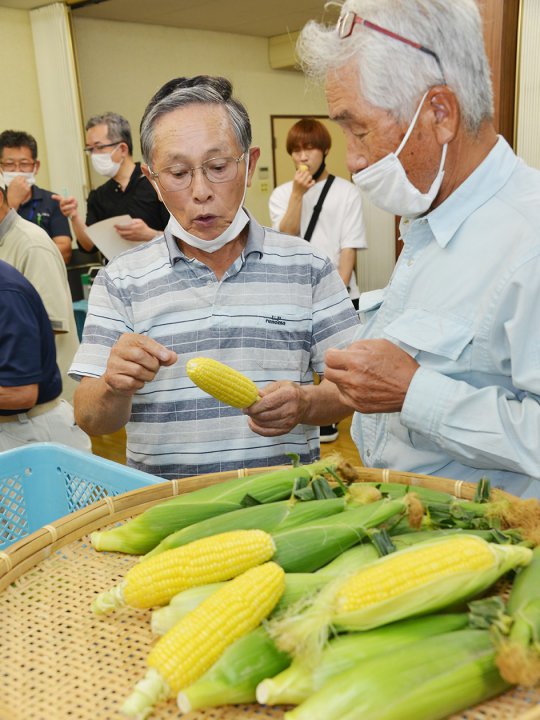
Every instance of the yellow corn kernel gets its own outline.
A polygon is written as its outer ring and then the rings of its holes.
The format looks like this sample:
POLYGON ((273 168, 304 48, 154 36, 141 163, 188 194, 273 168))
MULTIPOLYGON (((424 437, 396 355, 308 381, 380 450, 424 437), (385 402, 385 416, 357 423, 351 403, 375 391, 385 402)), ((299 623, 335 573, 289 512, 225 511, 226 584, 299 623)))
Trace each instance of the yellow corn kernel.
POLYGON ((167 683, 171 692, 175 694, 197 680, 222 654, 229 645, 258 626, 271 612, 281 597, 285 586, 285 573, 275 562, 268 562, 245 572, 218 590, 180 621, 158 641, 148 656, 148 666, 157 670, 167 683))
POLYGON ((206 537, 175 549, 168 550, 142 561, 131 568, 126 575, 123 587, 123 599, 127 605, 137 608, 146 608, 165 605, 175 594, 190 587, 228 580, 242 573, 248 569, 270 559, 276 549, 271 535, 261 530, 237 530, 206 537))
POLYGON ((341 586, 336 596, 336 608, 339 613, 354 612, 386 601, 418 588, 419 590, 429 583, 466 572, 481 571, 493 567, 495 560, 488 544, 473 536, 454 536, 443 543, 433 543, 419 544, 407 552, 388 556, 367 566, 355 574, 341 586))
POLYGON ((197 357, 189 360, 186 365, 187 376, 201 389, 218 400, 234 407, 241 408, 250 407, 259 397, 258 389, 254 382, 238 371, 214 359, 201 357, 197 357))

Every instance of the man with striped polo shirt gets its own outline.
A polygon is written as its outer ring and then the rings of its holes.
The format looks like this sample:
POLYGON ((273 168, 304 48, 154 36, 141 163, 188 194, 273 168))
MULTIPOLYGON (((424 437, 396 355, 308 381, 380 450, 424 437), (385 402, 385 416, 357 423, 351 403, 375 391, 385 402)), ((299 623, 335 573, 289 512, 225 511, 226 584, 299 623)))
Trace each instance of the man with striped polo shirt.
POLYGON ((345 346, 352 341, 358 321, 344 285, 330 261, 303 240, 262 227, 242 206, 261 150, 251 146, 251 126, 245 107, 233 97, 231 84, 224 79, 201 76, 174 80, 155 95, 142 117, 141 138, 145 172, 171 215, 165 233, 144 245, 125 252, 100 271, 93 285, 82 344, 70 371, 80 381, 75 400, 77 423, 93 436, 113 432, 126 425, 128 465, 168 478, 289 462, 288 453, 297 453, 305 464, 319 457, 319 428, 301 424, 281 437, 262 437, 252 431, 243 412, 218 402, 193 385, 186 373, 186 361, 195 356, 210 356, 234 367, 255 380, 263 397, 257 404, 262 413, 288 415, 291 383, 300 386, 313 382, 313 372, 323 373, 323 355, 328 348, 345 346))

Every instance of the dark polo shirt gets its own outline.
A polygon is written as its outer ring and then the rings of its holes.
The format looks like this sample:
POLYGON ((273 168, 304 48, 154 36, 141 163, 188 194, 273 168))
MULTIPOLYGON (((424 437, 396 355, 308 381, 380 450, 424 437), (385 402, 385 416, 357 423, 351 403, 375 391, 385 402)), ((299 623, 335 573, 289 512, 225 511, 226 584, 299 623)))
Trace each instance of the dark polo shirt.
POLYGON ((20 205, 18 210, 18 214, 25 219, 43 228, 51 238, 58 236, 66 236, 71 237, 71 233, 68 219, 61 213, 58 201, 54 200, 51 192, 34 185, 31 189, 31 196, 28 201, 20 205))
POLYGON ((137 163, 126 188, 123 192, 121 186, 114 179, 110 179, 98 188, 90 192, 87 202, 86 224, 91 225, 101 220, 120 215, 128 214, 133 218, 140 218, 150 227, 157 230, 163 230, 169 221, 169 213, 159 199, 152 185, 142 173, 140 163, 137 163))
MULTIPOLYGON (((39 295, 31 283, 17 270, 7 263, 0 261, 0 385, 7 387, 17 387, 34 384, 39 384, 37 405, 56 399, 62 391, 62 381, 56 361, 56 353, 55 342, 50 320, 39 295)), ((25 411, 0 409, 0 415, 14 415, 25 411)))

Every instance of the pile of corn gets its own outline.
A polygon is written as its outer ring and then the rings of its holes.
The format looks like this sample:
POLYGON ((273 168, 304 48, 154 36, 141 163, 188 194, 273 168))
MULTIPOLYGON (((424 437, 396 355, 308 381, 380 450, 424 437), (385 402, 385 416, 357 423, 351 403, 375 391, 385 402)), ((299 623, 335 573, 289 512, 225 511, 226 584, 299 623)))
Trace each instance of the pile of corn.
POLYGON ((457 501, 443 493, 417 489, 424 504, 404 486, 346 484, 337 464, 328 460, 227 482, 185 494, 154 507, 120 526, 91 536, 95 548, 145 554, 117 586, 96 596, 92 609, 98 614, 121 611, 122 606, 152 609, 152 630, 159 636, 148 655, 146 675, 138 681, 120 709, 126 717, 147 718, 157 704, 175 699, 181 712, 236 703, 284 704, 297 706, 284 714, 285 720, 437 720, 493 697, 515 684, 535 685, 540 682, 540 553, 518 528, 507 529, 493 503, 457 501), (466 604, 490 590, 502 576, 513 584, 507 606, 499 600, 496 611, 483 600, 468 614, 466 604))

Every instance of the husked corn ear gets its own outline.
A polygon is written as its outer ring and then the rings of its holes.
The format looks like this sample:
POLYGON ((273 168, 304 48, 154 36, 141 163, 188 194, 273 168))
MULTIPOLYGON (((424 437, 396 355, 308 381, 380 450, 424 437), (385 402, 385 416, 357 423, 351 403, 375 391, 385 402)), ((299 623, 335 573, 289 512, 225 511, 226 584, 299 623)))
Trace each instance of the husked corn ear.
POLYGON ((245 572, 215 592, 198 607, 181 620, 157 642, 148 657, 149 672, 123 706, 122 711, 130 716, 145 717, 149 705, 160 699, 172 696, 196 681, 217 661, 228 646, 254 629, 267 617, 279 600, 284 589, 285 573, 275 562, 268 562, 245 572))
POLYGON ((226 404, 239 408, 249 407, 258 399, 259 395, 257 387, 254 382, 238 371, 214 359, 201 357, 189 359, 186 365, 187 374, 194 383, 205 392, 226 404))
POLYGON ((481 571, 493 566, 494 558, 489 545, 483 541, 478 542, 476 537, 455 535, 443 545, 427 543, 414 547, 414 552, 386 556, 384 563, 376 562, 363 568, 342 585, 336 596, 336 610, 344 613, 356 611, 385 601, 443 578, 458 575, 463 572, 481 571))
POLYGON ((253 567, 269 560, 276 550, 272 536, 261 530, 237 530, 206 537, 183 546, 165 551, 140 562, 129 570, 119 588, 99 596, 92 607, 97 614, 107 612, 123 604, 136 608, 148 608, 167 604, 174 595, 188 588, 231 579, 253 567))

